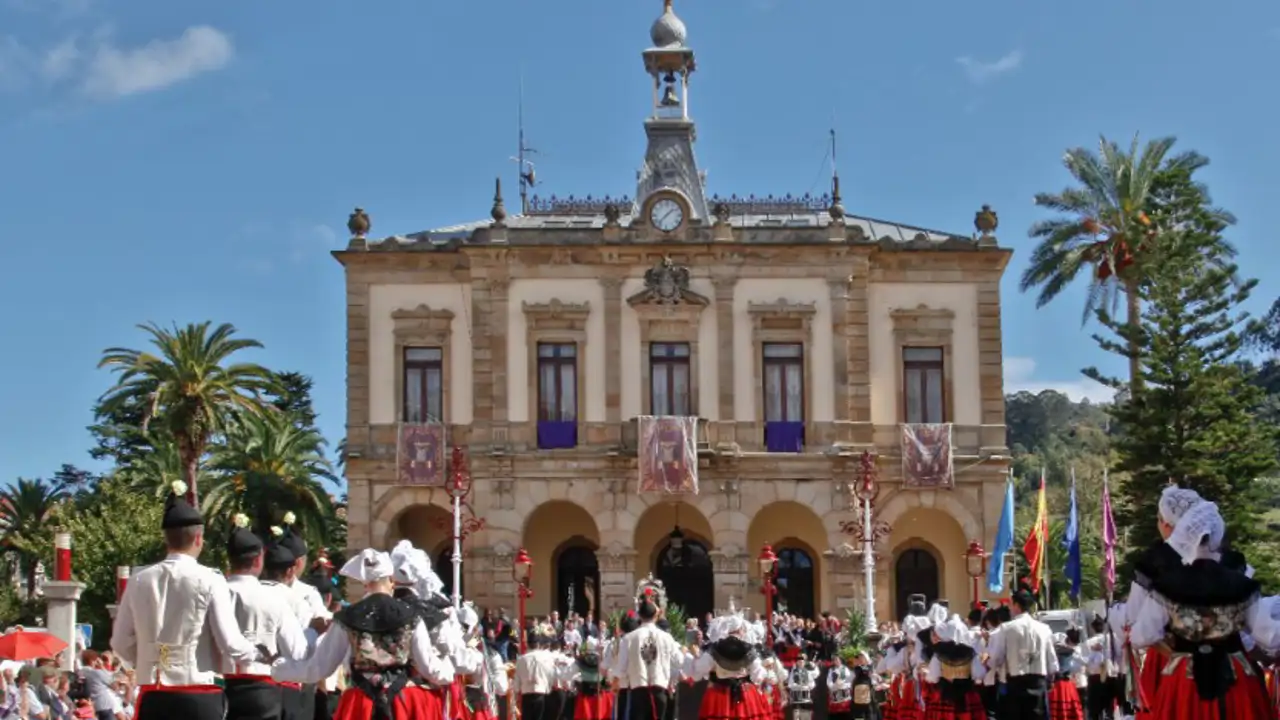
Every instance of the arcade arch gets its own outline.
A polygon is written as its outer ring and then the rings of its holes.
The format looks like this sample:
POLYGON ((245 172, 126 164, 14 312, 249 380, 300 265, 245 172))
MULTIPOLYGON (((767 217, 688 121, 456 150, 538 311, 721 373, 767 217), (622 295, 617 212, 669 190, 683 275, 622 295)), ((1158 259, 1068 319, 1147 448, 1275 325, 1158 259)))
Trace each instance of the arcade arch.
MULTIPOLYGON (((812 508, 794 501, 779 501, 763 506, 753 517, 747 531, 747 544, 753 557, 766 544, 771 545, 780 559, 778 567, 778 600, 785 603, 789 613, 814 616, 829 605, 823 592, 824 560, 818 548, 826 547, 827 532, 822 519, 812 508)), ((754 583, 760 582, 758 566, 752 561, 748 569, 754 583)))
MULTIPOLYGON (((450 544, 452 519, 448 510, 434 504, 420 504, 411 506, 401 512, 390 525, 387 531, 383 548, 389 550, 402 539, 408 539, 414 546, 431 554, 432 562, 436 562, 437 554, 433 550, 450 544)), ((440 573, 440 567, 436 565, 436 572, 440 573)))
POLYGON ((636 577, 637 581, 651 573, 664 583, 669 601, 680 605, 688 615, 700 617, 714 609, 715 593, 714 571, 710 555, 713 546, 713 531, 709 521, 699 509, 683 501, 657 502, 645 510, 637 521, 634 543, 637 552, 636 577))
MULTIPOLYGON (((525 521, 522 533, 522 545, 534 563, 531 581, 533 596, 526 607, 529 615, 544 615, 559 609, 561 604, 568 605, 567 599, 557 587, 564 576, 566 590, 572 578, 581 577, 585 571, 584 550, 593 556, 600 546, 600 533, 595 520, 585 508, 573 502, 565 500, 552 500, 538 505, 525 521), (563 568, 558 564, 562 561, 566 564, 563 568)), ((580 580, 576 592, 581 592, 580 580)), ((598 586, 598 567, 595 575, 598 586)))
POLYGON ((942 509, 927 507, 915 507, 907 510, 894 519, 887 547, 891 548, 892 565, 888 574, 887 597, 892 599, 894 609, 905 608, 906 588, 900 589, 900 585, 920 588, 910 591, 928 593, 936 585, 933 596, 927 598, 930 603, 938 599, 947 599, 953 608, 964 608, 970 604, 970 584, 966 571, 964 556, 968 541, 962 524, 950 513, 942 509), (936 579, 935 584, 929 583, 930 572, 936 579))

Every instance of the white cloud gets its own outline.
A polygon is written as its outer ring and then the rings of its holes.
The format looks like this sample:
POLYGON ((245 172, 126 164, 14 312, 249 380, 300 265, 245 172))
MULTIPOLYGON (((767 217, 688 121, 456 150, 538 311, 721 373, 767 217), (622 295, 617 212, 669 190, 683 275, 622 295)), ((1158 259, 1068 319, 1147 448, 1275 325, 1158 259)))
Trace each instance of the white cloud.
POLYGON ((1115 394, 1112 389, 1083 376, 1069 380, 1050 380, 1035 378, 1036 360, 1026 357, 1005 357, 1003 368, 1004 390, 1007 395, 1023 391, 1038 393, 1047 390, 1057 391, 1067 396, 1074 401, 1088 399, 1092 402, 1112 402, 1115 394))
POLYGON ((232 40, 225 34, 210 26, 195 26, 187 29, 179 38, 171 40, 156 40, 136 48, 119 48, 107 42, 99 46, 89 60, 82 87, 85 92, 95 97, 116 98, 163 89, 203 73, 218 70, 230 63, 234 55, 232 40))
POLYGON ((224 68, 234 57, 234 48, 228 35, 208 26, 194 26, 174 40, 155 40, 136 48, 122 48, 113 43, 110 27, 103 27, 83 41, 75 34, 44 50, 33 49, 12 36, 0 36, 0 90, 24 90, 37 83, 49 87, 64 83, 77 85, 85 94, 102 99, 118 98, 162 89, 204 73, 224 68))
POLYGON ((988 62, 980 61, 968 56, 959 57, 956 60, 972 83, 980 85, 1017 70, 1022 65, 1023 55, 1020 50, 1015 50, 994 61, 988 62))

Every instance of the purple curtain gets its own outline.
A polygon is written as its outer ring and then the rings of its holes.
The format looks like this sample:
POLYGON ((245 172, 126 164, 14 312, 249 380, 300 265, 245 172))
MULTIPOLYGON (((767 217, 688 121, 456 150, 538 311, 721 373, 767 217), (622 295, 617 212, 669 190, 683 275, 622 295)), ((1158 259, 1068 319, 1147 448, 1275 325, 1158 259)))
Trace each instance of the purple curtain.
POLYGON ((765 427, 765 442, 767 451, 781 453, 802 453, 804 438, 804 422, 766 422, 765 427))
POLYGON ((577 423, 573 421, 537 421, 538 447, 542 449, 560 449, 577 447, 577 423))

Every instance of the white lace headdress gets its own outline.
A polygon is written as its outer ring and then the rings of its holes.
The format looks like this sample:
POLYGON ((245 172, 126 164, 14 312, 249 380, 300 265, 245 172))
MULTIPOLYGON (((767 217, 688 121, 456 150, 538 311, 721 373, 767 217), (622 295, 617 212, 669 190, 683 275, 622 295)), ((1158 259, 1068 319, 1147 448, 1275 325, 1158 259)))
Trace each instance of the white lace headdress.
POLYGON ((1193 490, 1171 485, 1163 489, 1158 506, 1158 511, 1161 519, 1169 525, 1176 526, 1184 515, 1194 506, 1203 501, 1202 497, 1193 490))
POLYGON ((952 615, 949 619, 934 626, 934 630, 937 634, 942 642, 953 642, 966 643, 968 635, 967 629, 958 615, 952 615))
POLYGON ((367 584, 392 576, 393 572, 393 563, 386 553, 371 549, 365 549, 359 554, 349 559, 340 571, 341 575, 358 581, 367 584))
POLYGON ((1189 509, 1178 522, 1167 542, 1179 554, 1184 564, 1190 565, 1197 559, 1212 557, 1218 550, 1225 534, 1225 523, 1215 502, 1201 501, 1189 509))
POLYGON ((391 552, 390 557, 395 568, 394 579, 397 584, 412 587, 419 596, 426 598, 440 592, 444 586, 442 581, 432 568, 430 559, 424 551, 416 547, 408 540, 401 540, 391 552))

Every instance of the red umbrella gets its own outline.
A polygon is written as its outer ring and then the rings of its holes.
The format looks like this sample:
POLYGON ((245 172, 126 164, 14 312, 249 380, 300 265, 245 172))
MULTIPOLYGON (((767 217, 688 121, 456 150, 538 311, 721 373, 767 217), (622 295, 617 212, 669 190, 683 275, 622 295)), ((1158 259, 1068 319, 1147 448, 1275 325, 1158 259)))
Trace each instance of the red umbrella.
POLYGON ((47 632, 16 630, 0 637, 0 659, 23 661, 37 659, 52 658, 67 647, 67 643, 47 632))

